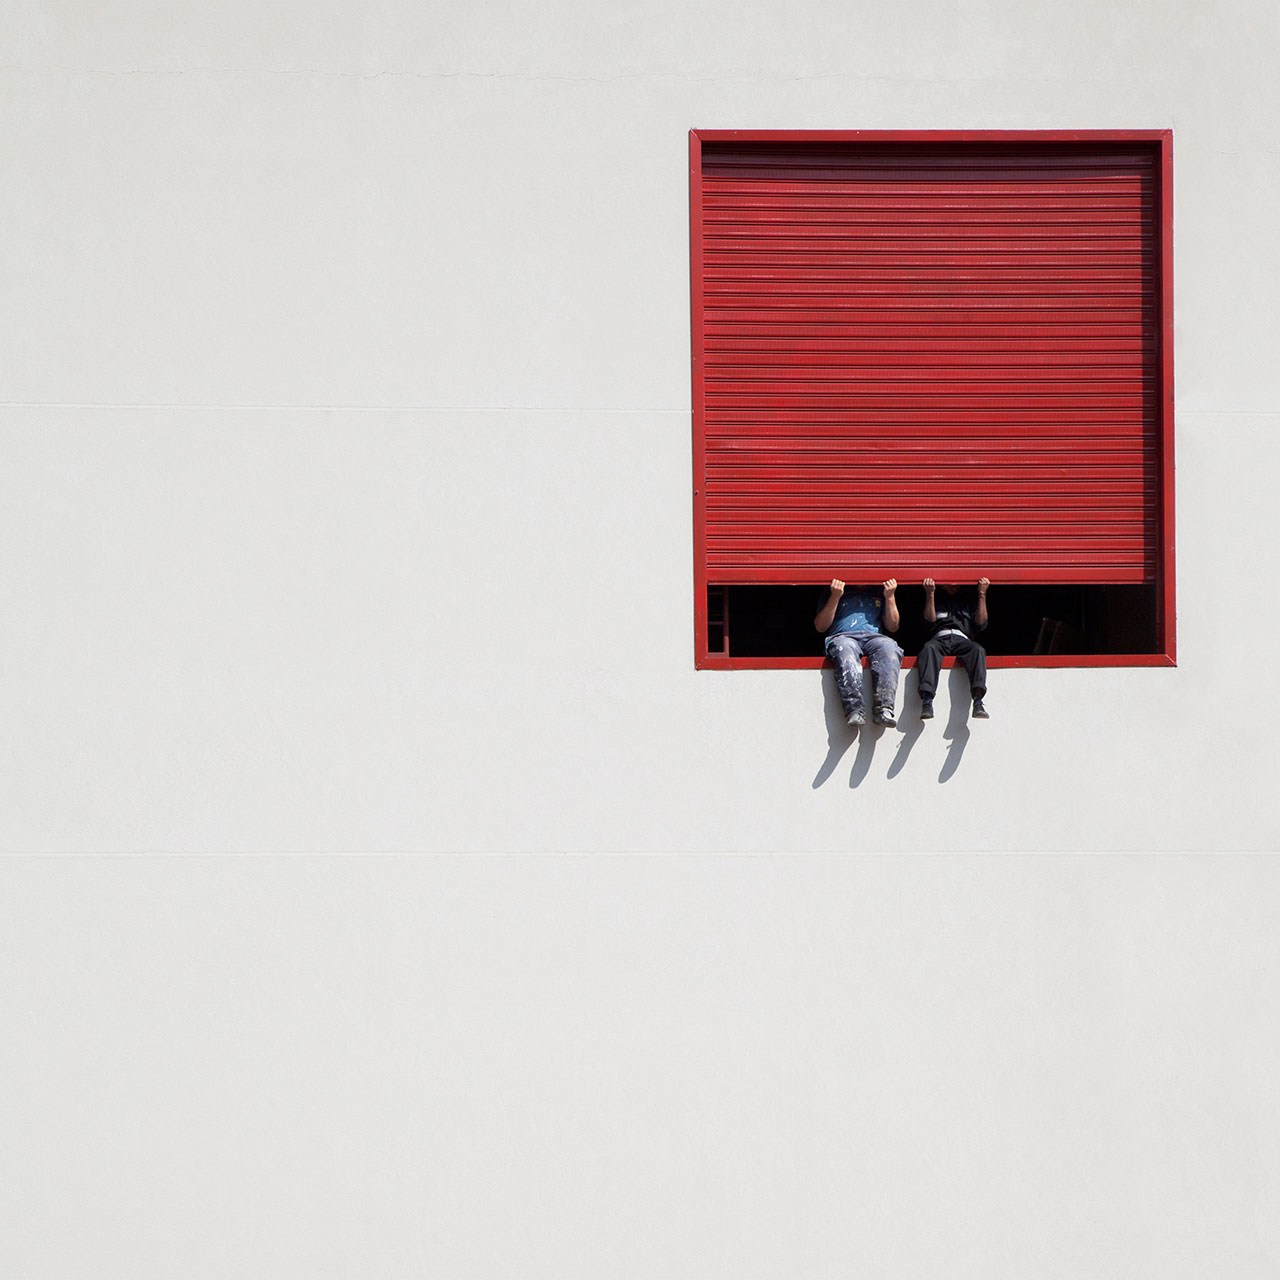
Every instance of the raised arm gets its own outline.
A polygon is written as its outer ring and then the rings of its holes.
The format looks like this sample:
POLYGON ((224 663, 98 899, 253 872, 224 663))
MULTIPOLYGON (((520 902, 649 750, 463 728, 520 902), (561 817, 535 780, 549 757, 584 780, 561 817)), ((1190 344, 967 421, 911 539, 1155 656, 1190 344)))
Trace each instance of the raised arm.
POLYGON ((924 599, 923 617, 926 622, 931 623, 936 622, 935 595, 935 581, 931 578, 923 579, 924 599))
POLYGON ((896 579, 891 578, 883 582, 884 602, 884 611, 883 618, 885 631, 892 633, 897 631, 900 623, 900 617, 896 599, 896 579))
POLYGON ((837 607, 845 589, 845 583, 838 579, 832 579, 830 586, 830 596, 814 617, 814 628, 821 633, 825 633, 832 625, 837 607))
POLYGON ((990 583, 988 578, 982 576, 977 583, 978 595, 978 604, 974 616, 975 625, 979 628, 985 628, 988 623, 987 593, 990 583))

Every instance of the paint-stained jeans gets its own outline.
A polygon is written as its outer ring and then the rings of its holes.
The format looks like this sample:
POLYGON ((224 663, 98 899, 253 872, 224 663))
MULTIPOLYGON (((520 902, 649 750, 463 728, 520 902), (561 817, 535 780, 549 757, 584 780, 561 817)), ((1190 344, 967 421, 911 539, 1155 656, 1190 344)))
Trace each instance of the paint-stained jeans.
POLYGON ((877 706, 893 711, 903 651, 894 641, 884 635, 862 632, 855 634, 843 634, 832 637, 826 642, 826 650, 835 667, 836 682, 845 714, 864 710, 862 691, 863 683, 862 659, 865 653, 875 681, 875 701, 877 706))

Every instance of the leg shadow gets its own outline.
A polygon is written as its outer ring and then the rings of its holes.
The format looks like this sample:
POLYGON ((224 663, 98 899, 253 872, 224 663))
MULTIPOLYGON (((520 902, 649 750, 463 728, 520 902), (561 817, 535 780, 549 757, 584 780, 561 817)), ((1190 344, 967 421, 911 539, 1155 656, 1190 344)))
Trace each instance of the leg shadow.
POLYGON ((811 784, 813 789, 817 789, 828 780, 855 739, 855 729, 847 724, 836 685, 834 670, 827 668, 822 671, 822 686, 824 697, 824 712, 828 737, 828 751, 811 784))
POLYGON ((884 727, 874 725, 872 718, 877 703, 878 683, 874 672, 869 666, 864 673, 863 692, 864 705, 866 709, 867 723, 857 730, 858 750, 850 775, 849 788, 856 789, 866 777, 870 769, 876 745, 885 732, 884 727))
POLYGON ((858 751, 850 774, 849 785, 850 789, 856 789, 866 777, 870 769, 876 746, 885 731, 884 727, 869 723, 857 730, 858 742, 858 751))
POLYGON ((957 770, 970 737, 969 714, 972 701, 967 671, 957 662, 951 669, 949 683, 950 717, 942 736, 950 745, 938 778, 940 784, 950 780, 957 770))
POLYGON ((920 718, 920 701, 918 693, 919 680, 916 671, 913 667, 907 674, 903 683, 902 712, 898 727, 902 737, 886 775, 890 780, 903 770, 911 751, 924 732, 926 725, 920 718))

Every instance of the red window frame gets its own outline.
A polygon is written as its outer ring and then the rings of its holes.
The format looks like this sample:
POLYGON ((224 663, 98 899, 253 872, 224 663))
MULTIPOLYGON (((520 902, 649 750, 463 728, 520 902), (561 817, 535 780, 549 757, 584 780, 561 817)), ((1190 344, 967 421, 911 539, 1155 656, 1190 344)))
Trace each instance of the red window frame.
POLYGON ((1157 163, 1156 203, 1158 324, 1157 347, 1159 424, 1157 428, 1159 465, 1156 582, 1158 602, 1157 653, 1080 655, 1010 655, 990 657, 991 667, 1111 667, 1176 665, 1174 493, 1173 272, 1172 130, 1002 131, 692 130, 689 135, 693 465, 695 666, 700 669, 797 669, 822 667, 824 657, 739 657, 708 651, 708 577, 706 567, 706 499, 703 471, 706 454, 705 369, 706 337, 703 302, 702 150, 704 143, 752 142, 805 144, 839 142, 922 143, 1140 143, 1152 146, 1157 163))

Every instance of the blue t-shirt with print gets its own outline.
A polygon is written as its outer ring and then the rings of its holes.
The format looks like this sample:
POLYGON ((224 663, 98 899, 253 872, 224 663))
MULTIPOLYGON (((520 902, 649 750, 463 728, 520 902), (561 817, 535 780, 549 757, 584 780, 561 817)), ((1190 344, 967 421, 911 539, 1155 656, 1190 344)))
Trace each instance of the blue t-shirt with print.
POLYGON ((882 592, 846 588, 839 602, 831 625, 826 632, 827 639, 840 634, 863 633, 881 634, 882 629, 884 597, 882 592))

